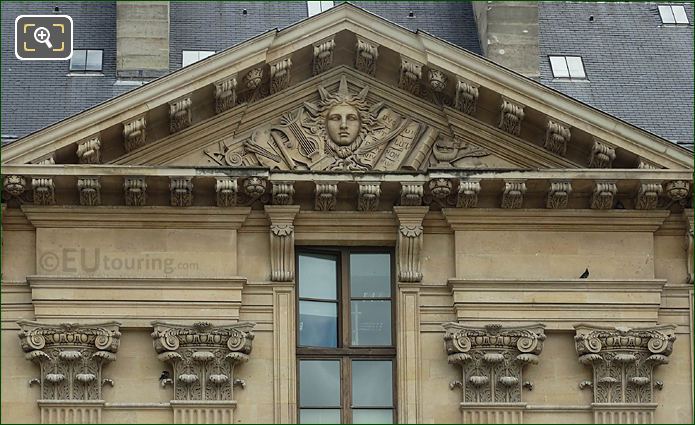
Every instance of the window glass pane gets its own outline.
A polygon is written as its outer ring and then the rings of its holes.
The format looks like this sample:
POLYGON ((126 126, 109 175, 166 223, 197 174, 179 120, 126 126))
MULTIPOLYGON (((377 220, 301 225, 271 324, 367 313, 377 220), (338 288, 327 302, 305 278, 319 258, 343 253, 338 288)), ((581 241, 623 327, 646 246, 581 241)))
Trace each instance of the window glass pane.
POLYGON ((334 2, 332 1, 320 1, 321 7, 321 11, 325 11, 333 7, 334 6, 334 2))
POLYGON ((183 52, 182 50, 182 67, 184 67, 196 62, 198 59, 198 52, 196 51, 188 51, 184 50, 183 52))
POLYGON ((567 65, 569 70, 569 74, 571 78, 584 78, 586 77, 583 66, 582 57, 566 57, 567 65))
POLYGON ((86 61, 86 50, 74 50, 72 57, 70 61, 70 71, 85 71, 86 61))
POLYGON ((313 16, 321 12, 321 2, 319 1, 307 1, 307 4, 308 16, 313 16))
POLYGON ((391 294, 390 254, 360 253, 350 255, 350 275, 351 297, 373 297, 390 298, 391 294))
POLYGON ((550 56, 550 61, 553 74, 554 78, 569 78, 569 73, 566 62, 565 57, 559 56, 550 56))
POLYGON ((391 345, 391 301, 384 301, 369 300, 367 301, 351 301, 351 322, 352 346, 387 346, 391 345))
POLYGON ((341 419, 339 414, 341 413, 340 409, 300 409, 300 423, 311 424, 339 424, 341 419))
POLYGON ((393 423, 393 413, 391 409, 352 409, 353 419, 353 424, 389 424, 393 423))
POLYGON ((331 300, 337 300, 336 267, 337 269, 337 258, 331 255, 309 254, 303 254, 299 256, 299 298, 313 298, 331 300))
POLYGON ((86 58, 86 71, 102 71, 102 62, 103 50, 88 50, 86 58))
POLYGON ((300 407, 340 407, 340 362, 337 360, 302 360, 300 363, 299 378, 300 394, 300 407))
POLYGON ((206 58, 215 54, 215 51, 200 51, 198 56, 198 60, 201 60, 206 58))
POLYGON ((299 301, 299 327, 300 339, 299 344, 303 346, 326 347, 337 347, 337 304, 328 302, 299 301))
POLYGON ((392 382, 392 361, 372 361, 354 360, 352 363, 352 403, 354 407, 388 407, 393 405, 392 382))
POLYGON ((670 6, 659 6, 658 8, 663 23, 675 23, 675 20, 673 12, 670 6))
POLYGON ((689 22, 685 10, 684 6, 672 6, 672 10, 675 20, 676 23, 682 24, 686 24, 689 22))

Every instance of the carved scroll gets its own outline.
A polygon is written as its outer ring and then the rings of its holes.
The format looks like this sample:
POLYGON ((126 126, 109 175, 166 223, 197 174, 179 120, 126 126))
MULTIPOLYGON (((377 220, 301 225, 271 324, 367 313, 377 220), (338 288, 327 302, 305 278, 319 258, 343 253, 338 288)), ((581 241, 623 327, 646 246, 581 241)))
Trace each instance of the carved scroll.
POLYGON ((184 129, 190 126, 192 121, 192 101, 190 95, 186 96, 169 103, 170 133, 175 133, 184 129))
POLYGON ((35 205, 53 205, 56 203, 55 192, 55 187, 54 183, 53 178, 36 178, 32 180, 32 185, 34 200, 35 205))
POLYGON ((513 135, 519 136, 521 131, 521 124, 525 115, 524 110, 524 106, 510 100, 503 98, 500 108, 500 120, 498 127, 504 131, 513 135))
POLYGON ((639 188, 635 200, 635 209, 647 210, 656 209, 659 197, 663 190, 662 186, 660 182, 640 182, 639 188))
POLYGON ((268 206, 264 208, 270 221, 271 281, 278 282, 286 282, 293 281, 295 276, 294 239, 294 230, 293 221, 300 208, 298 205, 289 205, 285 206, 277 205, 268 206))
POLYGON ((610 209, 613 207, 614 197, 617 192, 617 187, 615 182, 599 181, 594 183, 594 190, 591 199, 591 209, 610 209))
POLYGON ((401 183, 400 202, 400 206, 420 206, 422 203, 424 192, 424 188, 422 183, 413 183, 415 184, 401 183))
POLYGON ((130 152, 146 144, 146 123, 145 116, 141 116, 130 121, 125 123, 124 124, 123 134, 125 151, 130 152))
POLYGON ((393 208, 399 224, 396 251, 397 249, 398 280, 402 282, 419 282, 422 280, 421 262, 421 253, 423 245, 423 229, 422 222, 426 213, 427 213, 430 207, 413 207, 395 206, 393 208))
POLYGON ((234 75, 218 81, 214 83, 215 113, 219 114, 232 108, 236 105, 237 96, 236 94, 237 84, 236 75, 234 75))
POLYGON ((218 207, 232 207, 236 205, 237 201, 237 193, 238 187, 237 180, 228 176, 227 178, 217 178, 215 187, 216 193, 216 202, 218 207))
POLYGON ((569 142, 571 135, 569 127, 565 124, 557 121, 548 120, 546 131, 546 135, 544 144, 544 148, 559 155, 564 157, 566 154, 567 143, 569 142))
POLYGON ((359 71, 367 74, 373 76, 375 75, 378 56, 378 44, 357 36, 356 51, 355 68, 359 71))
POLYGON ((518 209, 522 207, 524 195, 526 191, 526 183, 522 180, 507 180, 505 183, 505 187, 502 195, 501 208, 518 209))
POLYGON ((270 64, 270 93, 273 94, 288 87, 290 83, 292 62, 291 58, 287 57, 270 64))
POLYGON ((144 177, 126 177, 124 181, 124 192, 125 202, 127 206, 144 206, 146 203, 146 193, 147 185, 144 177))
POLYGON ((589 159, 589 168, 611 168, 614 160, 616 156, 615 149, 604 142, 599 140, 595 139, 591 151, 589 159))
POLYGON ((170 202, 171 206, 180 207, 192 206, 193 196, 193 186, 192 177, 170 177, 170 202))
POLYGON ((317 75, 327 70, 332 66, 334 50, 335 50, 335 43, 334 38, 331 38, 318 43, 313 46, 313 66, 312 71, 313 75, 317 75))
POLYGON ((547 198, 546 207, 550 209, 560 209, 567 208, 569 199, 569 196, 572 192, 572 187, 570 181, 561 181, 559 182, 551 182, 550 187, 547 198))
POLYGON ((468 115, 474 115, 477 109, 477 105, 479 94, 479 86, 466 80, 459 79, 457 83, 455 101, 455 108, 468 115))
POLYGON ((416 62, 401 55, 401 61, 399 77, 398 87, 411 93, 411 94, 418 95, 420 91, 420 80, 422 76, 422 64, 416 62))
POLYGON ((462 208, 473 208, 477 206, 478 199, 478 195, 481 189, 480 182, 477 180, 461 180, 459 184, 458 194, 457 201, 457 207, 462 208))
POLYGON ((315 198, 314 209, 318 211, 330 211, 335 210, 338 190, 337 183, 317 183, 315 190, 315 198))
POLYGON ((295 191, 294 186, 294 182, 289 181, 287 182, 278 182, 273 182, 272 193, 272 201, 273 205, 290 205, 293 203, 295 191))
POLYGON ((78 143, 76 153, 78 160, 80 164, 97 164, 101 162, 101 154, 100 156, 101 142, 98 135, 96 136, 78 143))
POLYGON ((375 211, 378 206, 381 193, 380 182, 360 182, 358 185, 358 198, 357 211, 375 211))
POLYGON ((100 195, 101 185, 98 177, 91 177, 87 178, 78 178, 77 185, 80 201, 80 205, 85 206, 97 206, 101 204, 101 199, 100 195))

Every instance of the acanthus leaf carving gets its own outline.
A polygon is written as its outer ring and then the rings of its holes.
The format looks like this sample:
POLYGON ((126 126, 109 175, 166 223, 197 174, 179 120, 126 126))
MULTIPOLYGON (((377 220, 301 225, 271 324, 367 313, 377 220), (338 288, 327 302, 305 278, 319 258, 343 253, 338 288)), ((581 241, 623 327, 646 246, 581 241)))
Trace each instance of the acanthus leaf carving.
POLYGON ((457 202, 456 206, 459 208, 473 208, 477 206, 478 200, 478 195, 481 189, 480 182, 477 180, 468 179, 470 180, 461 180, 459 184, 457 202))
POLYGON ((611 168, 616 156, 615 148, 607 144, 606 142, 595 139, 591 151, 589 159, 589 168, 611 168))
POLYGON ((361 72, 374 76, 376 72, 377 61, 378 57, 378 49, 379 45, 371 41, 365 39, 357 36, 356 51, 355 68, 361 72))
POLYGON ((459 79, 457 83, 455 101, 455 108, 468 115, 473 115, 476 113, 479 94, 479 86, 466 80, 459 79))
POLYGON ((358 200, 357 211, 375 211, 378 207, 381 194, 381 187, 379 182, 360 182, 358 185, 358 200))
POLYGON ((192 205, 193 197, 193 184, 192 177, 170 177, 170 202, 171 206, 180 207, 187 207, 192 205))
POLYGON ((401 56, 401 63, 400 67, 398 87, 414 95, 419 95, 420 91, 420 81, 422 77, 422 64, 419 63, 411 59, 401 56))
POLYGON ((544 144, 544 148, 559 155, 564 157, 566 154, 567 144, 570 140, 571 134, 569 126, 558 121, 552 120, 548 120, 547 124, 545 141, 544 144))
POLYGON ((570 181, 560 181, 556 182, 551 182, 550 187, 547 198, 546 207, 550 209, 563 209, 568 207, 569 196, 572 192, 572 187, 570 181))
POLYGON ((407 183, 401 183, 400 202, 400 206, 419 206, 422 204, 424 192, 424 187, 422 183, 417 183, 413 184, 407 183))
POLYGON ((337 183, 316 183, 315 192, 315 202, 314 209, 318 211, 331 211, 335 210, 337 198, 338 188, 337 183))
POLYGON ((655 209, 658 203, 659 197, 663 190, 661 182, 640 182, 638 191, 636 195, 635 204, 635 209, 646 210, 655 209))
POLYGON ((100 179, 97 177, 87 177, 83 178, 78 178, 77 184, 78 192, 79 190, 80 205, 85 206, 96 206, 101 205, 101 188, 100 179))
POLYGON ((294 182, 289 181, 287 182, 273 182, 272 193, 272 201, 273 205, 291 205, 293 202, 295 193, 294 182))
POLYGON ((332 36, 330 39, 324 40, 318 43, 313 46, 313 67, 312 71, 313 75, 317 75, 327 70, 332 66, 335 47, 335 42, 332 36))
POLYGON ((521 132, 521 124, 525 115, 524 110, 524 106, 503 97, 500 109, 500 120, 498 126, 500 129, 512 135, 519 136, 521 132))
POLYGON ((617 187, 615 182, 605 181, 597 181, 594 185, 594 190, 591 199, 591 209, 610 209, 613 207, 614 197, 617 192, 617 187))
POLYGON ((126 206, 142 206, 146 205, 147 196, 146 195, 147 185, 144 177, 126 177, 124 180, 124 194, 126 206))
POLYGON ((217 178, 215 187, 216 193, 216 202, 218 207, 232 207, 237 205, 238 184, 236 178, 226 177, 224 178, 217 178))
POLYGON ((56 164, 55 157, 55 152, 53 152, 47 155, 46 155, 39 159, 32 162, 32 163, 40 165, 54 165, 56 164))
POLYGON ((184 129, 190 126, 192 122, 192 101, 190 95, 185 96, 169 103, 170 133, 175 133, 184 129))
POLYGON ((501 208, 514 209, 522 208, 524 196, 526 192, 526 182, 523 180, 506 180, 502 196, 501 208))
POLYGON ((38 205, 53 205, 56 203, 55 192, 55 187, 53 178, 48 178, 45 177, 41 178, 36 178, 32 179, 32 184, 34 203, 38 205))
POLYGON ((124 123, 123 133, 124 141, 124 147, 126 152, 130 152, 145 145, 146 141, 146 121, 144 115, 124 123))
POLYGON ((290 57, 285 57, 270 64, 270 94, 276 93, 290 86, 292 62, 290 57))
POLYGON ((101 148, 101 141, 98 135, 78 143, 76 153, 78 160, 80 164, 99 164, 101 161, 101 156, 100 152, 101 148))
POLYGON ((236 74, 235 74, 214 83, 215 113, 218 114, 233 108, 236 104, 237 98, 237 83, 236 74))

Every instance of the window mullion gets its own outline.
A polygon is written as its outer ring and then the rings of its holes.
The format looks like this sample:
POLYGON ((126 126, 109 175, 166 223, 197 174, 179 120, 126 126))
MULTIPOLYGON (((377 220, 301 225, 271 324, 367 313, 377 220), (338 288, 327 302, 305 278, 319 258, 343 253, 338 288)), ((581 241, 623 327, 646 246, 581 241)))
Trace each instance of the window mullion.
POLYGON ((342 323, 341 326, 342 334, 341 336, 342 348, 346 348, 350 347, 351 335, 350 298, 349 275, 349 252, 345 249, 341 249, 340 262, 340 277, 339 275, 340 287, 341 310, 340 314, 342 323))

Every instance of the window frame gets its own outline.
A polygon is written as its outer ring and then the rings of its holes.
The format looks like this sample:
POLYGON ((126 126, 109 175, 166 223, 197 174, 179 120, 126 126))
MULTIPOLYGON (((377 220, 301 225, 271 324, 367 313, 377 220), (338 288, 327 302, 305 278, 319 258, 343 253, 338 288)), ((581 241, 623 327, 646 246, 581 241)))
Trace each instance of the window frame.
POLYGON ((548 61, 552 75, 554 80, 569 81, 589 81, 588 75, 586 71, 586 67, 583 61, 583 57, 580 55, 548 55, 548 61), (583 77, 573 76, 569 65, 568 58, 579 58, 581 65, 583 77), (555 69, 553 66, 553 58, 560 58, 564 61, 568 76, 556 76, 555 69))
POLYGON ((306 1, 307 13, 308 17, 314 16, 332 8, 335 7, 335 1, 315 1, 306 1), (330 6, 324 8, 324 4, 326 4, 330 2, 330 6), (318 12, 316 10, 318 6, 318 12))
POLYGON ((661 25, 674 26, 686 26, 690 24, 684 4, 658 4, 657 8, 661 21, 661 25), (670 12, 674 22, 664 22, 664 15, 662 12, 662 8, 668 8, 670 12), (681 21, 679 22, 675 12, 674 13, 674 8, 681 8, 683 12, 683 16, 685 17, 685 22, 681 21))
POLYGON ((297 423, 300 423, 302 409, 326 409, 326 407, 310 406, 302 406, 300 397, 301 393, 300 364, 301 360, 330 360, 339 361, 340 369, 340 413, 341 423, 352 423, 352 362, 363 360, 391 361, 392 369, 392 406, 379 406, 359 407, 355 409, 391 409, 393 414, 393 424, 398 422, 397 390, 397 372, 396 295, 395 250, 391 247, 333 247, 297 246, 295 256, 296 284, 295 309, 295 329, 296 365, 297 423), (380 253, 389 255, 390 276, 391 328, 391 346, 352 346, 351 319, 350 307, 352 298, 350 292, 350 256, 354 253, 380 253), (299 257, 304 254, 327 255, 336 256, 337 292, 337 348, 300 346, 299 322, 300 318, 299 303, 299 257))
POLYGON ((190 66, 211 56, 217 53, 217 51, 211 50, 202 50, 186 49, 182 49, 181 52, 181 68, 186 68, 184 67, 190 66), (186 52, 191 53, 196 53, 198 58, 198 59, 192 62, 185 65, 184 64, 184 56, 186 52), (209 54, 203 58, 199 57, 201 53, 211 53, 209 54))
POLYGON ((69 73, 82 74, 102 74, 104 67, 103 60, 104 62, 104 49, 74 49, 73 54, 68 64, 68 69, 69 73), (87 65, 90 52, 101 52, 100 68, 97 70, 88 70, 87 65), (75 52, 84 50, 85 56, 84 65, 82 69, 72 69, 73 62, 73 58, 75 58, 75 52))

